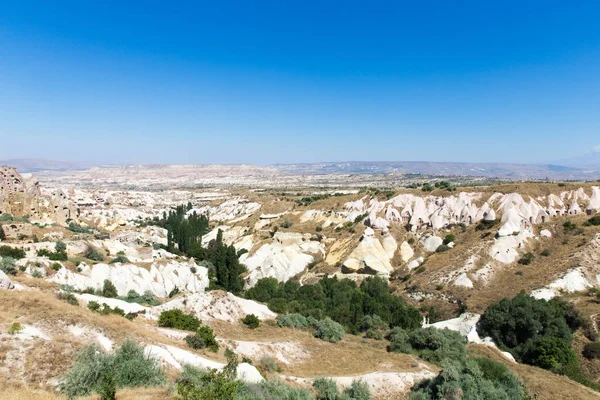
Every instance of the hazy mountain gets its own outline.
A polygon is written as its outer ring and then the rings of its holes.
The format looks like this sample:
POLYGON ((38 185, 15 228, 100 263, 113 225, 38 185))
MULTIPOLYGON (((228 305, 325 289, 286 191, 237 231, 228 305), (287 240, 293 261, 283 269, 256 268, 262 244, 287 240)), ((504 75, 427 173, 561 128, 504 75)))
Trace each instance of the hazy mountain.
POLYGON ((29 172, 48 171, 71 171, 84 170, 98 164, 86 162, 71 162, 40 159, 9 159, 7 160, 0 160, 0 165, 5 165, 17 168, 21 172, 25 173, 29 172))

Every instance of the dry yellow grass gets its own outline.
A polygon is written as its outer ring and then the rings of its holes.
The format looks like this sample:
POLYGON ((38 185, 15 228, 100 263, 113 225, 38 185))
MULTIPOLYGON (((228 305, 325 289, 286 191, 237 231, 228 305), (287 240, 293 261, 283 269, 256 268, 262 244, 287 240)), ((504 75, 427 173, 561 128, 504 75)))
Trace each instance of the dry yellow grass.
POLYGON ((311 357, 291 365, 282 365, 283 374, 309 378, 322 375, 341 376, 350 376, 368 373, 376 371, 405 372, 416 371, 420 369, 422 365, 427 365, 433 370, 437 370, 436 366, 431 366, 411 355, 392 353, 386 351, 387 341, 365 340, 358 336, 352 335, 346 335, 343 340, 335 344, 314 338, 310 332, 274 326, 264 323, 257 329, 251 330, 240 324, 233 324, 222 321, 212 321, 211 325, 218 336, 232 340, 266 342, 296 342, 310 353, 311 357))

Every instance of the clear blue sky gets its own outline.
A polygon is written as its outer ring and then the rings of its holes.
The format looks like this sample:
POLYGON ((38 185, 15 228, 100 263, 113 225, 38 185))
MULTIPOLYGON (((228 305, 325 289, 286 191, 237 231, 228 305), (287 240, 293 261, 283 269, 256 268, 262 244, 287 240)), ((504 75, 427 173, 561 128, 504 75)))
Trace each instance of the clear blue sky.
POLYGON ((541 162, 584 153, 600 144, 600 1, 440 1, 418 2, 238 1, 185 2, 171 1, 20 1, 3 2, 0 12, 0 158, 30 158, 117 163, 257 163, 337 161, 348 160, 392 160, 541 162))

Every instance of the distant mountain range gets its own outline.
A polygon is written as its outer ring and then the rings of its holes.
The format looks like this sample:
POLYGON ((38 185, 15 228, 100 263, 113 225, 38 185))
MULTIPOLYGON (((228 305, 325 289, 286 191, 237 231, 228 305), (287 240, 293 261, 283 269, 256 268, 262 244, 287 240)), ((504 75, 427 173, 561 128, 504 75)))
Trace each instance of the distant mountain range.
POLYGON ((17 168, 22 173, 32 173, 42 171, 79 171, 88 169, 97 164, 91 163, 58 161, 41 159, 10 159, 6 160, 0 160, 0 165, 5 165, 17 168))
POLYGON ((492 178, 515 179, 546 179, 579 180, 595 180, 600 178, 600 168, 594 169, 573 167, 550 164, 537 165, 533 164, 487 163, 435 162, 418 161, 368 162, 354 161, 352 162, 333 162, 302 164, 277 164, 272 166, 283 173, 297 175, 336 174, 414 174, 448 176, 478 176, 492 178))
MULTIPOLYGON (((600 180, 600 152, 591 152, 581 157, 562 160, 547 164, 480 163, 409 161, 380 161, 372 162, 361 161, 281 164, 277 164, 267 167, 232 164, 226 166, 222 172, 237 175, 241 172, 252 175, 252 166, 262 171, 260 175, 268 172, 286 175, 346 175, 369 174, 375 175, 390 174, 416 174, 442 176, 462 176, 525 180, 529 179, 540 180, 548 179, 557 180, 600 180)), ((15 167, 21 172, 44 173, 57 173, 73 171, 85 171, 97 166, 102 170, 115 168, 119 166, 108 166, 100 167, 101 164, 68 162, 34 159, 15 159, 0 161, 0 165, 7 165, 15 167)), ((160 165, 122 166, 124 172, 141 169, 156 168, 160 165)), ((203 169, 209 167, 205 165, 203 169)))

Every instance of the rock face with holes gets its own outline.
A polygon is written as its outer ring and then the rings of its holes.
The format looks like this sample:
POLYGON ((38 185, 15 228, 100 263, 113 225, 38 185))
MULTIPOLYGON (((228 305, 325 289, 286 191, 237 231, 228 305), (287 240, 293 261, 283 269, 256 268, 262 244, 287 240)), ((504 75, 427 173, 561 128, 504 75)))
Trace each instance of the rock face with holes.
POLYGON ((20 217, 28 215, 30 221, 34 222, 49 223, 56 223, 64 225, 68 219, 76 217, 76 209, 73 203, 62 190, 55 191, 47 195, 43 195, 39 183, 34 176, 28 174, 24 176, 19 173, 15 167, 0 166, 0 215, 5 214, 10 214, 14 216, 20 217))

